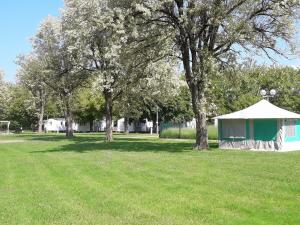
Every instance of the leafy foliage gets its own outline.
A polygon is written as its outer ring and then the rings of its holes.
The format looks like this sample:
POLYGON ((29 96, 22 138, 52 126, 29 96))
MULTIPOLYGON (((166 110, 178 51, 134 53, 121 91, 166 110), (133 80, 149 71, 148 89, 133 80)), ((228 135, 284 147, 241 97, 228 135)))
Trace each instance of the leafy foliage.
POLYGON ((75 115, 76 120, 80 122, 93 122, 93 121, 98 119, 99 120, 103 118, 104 112, 104 99, 102 95, 97 92, 96 93, 90 88, 81 88, 76 95, 74 107, 75 115))
MULTIPOLYGON (((144 0, 134 0, 137 18, 140 23, 147 26, 152 25, 154 30, 166 30, 169 32, 164 37, 173 43, 173 54, 178 56, 182 61, 185 73, 185 77, 192 96, 193 110, 197 125, 196 149, 204 149, 208 148, 207 130, 207 117, 209 108, 207 91, 211 78, 220 67, 236 61, 236 57, 242 52, 263 52, 270 58, 270 51, 279 54, 284 54, 284 49, 277 43, 279 38, 286 42, 292 51, 294 47, 292 40, 295 33, 295 23, 298 17, 298 11, 300 7, 300 3, 298 0, 288 1, 253 1, 235 0, 225 1, 215 0, 211 1, 177 0, 164 0, 160 1, 144 0)), ((150 45, 152 37, 150 33, 148 38, 144 38, 144 42, 150 45)))
POLYGON ((250 67, 241 67, 241 66, 226 70, 215 77, 211 90, 213 93, 213 97, 212 104, 216 105, 217 108, 212 116, 223 114, 239 110, 249 106, 255 103, 261 99, 260 90, 264 89, 269 90, 274 89, 278 92, 275 97, 270 99, 272 103, 280 107, 282 107, 295 112, 300 112, 299 101, 300 100, 299 89, 298 90, 300 79, 299 70, 291 67, 277 67, 257 66, 253 65, 250 67))

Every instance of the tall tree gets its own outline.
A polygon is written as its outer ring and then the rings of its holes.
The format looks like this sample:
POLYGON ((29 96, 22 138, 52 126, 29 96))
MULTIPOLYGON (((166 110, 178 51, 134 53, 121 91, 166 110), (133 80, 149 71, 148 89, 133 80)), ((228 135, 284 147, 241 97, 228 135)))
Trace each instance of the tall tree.
POLYGON ((230 63, 230 60, 235 58, 239 51, 246 51, 259 50, 265 53, 269 57, 271 57, 271 52, 278 54, 284 53, 277 42, 280 39, 291 45, 291 43, 294 32, 295 22, 298 17, 299 1, 295 0, 260 0, 256 1, 234 0, 225 1, 217 0, 163 0, 159 1, 145 0, 133 0, 136 11, 134 15, 140 24, 144 26, 147 31, 152 23, 158 26, 154 27, 170 31, 168 35, 176 46, 183 64, 185 74, 185 78, 191 92, 193 109, 197 124, 196 143, 196 149, 208 149, 207 120, 207 99, 206 92, 210 78, 214 74, 215 65, 230 63))
POLYGON ((36 35, 33 40, 34 45, 34 49, 38 57, 44 68, 45 73, 44 82, 55 91, 55 92, 60 98, 62 103, 66 121, 66 137, 73 137, 73 127, 72 125, 74 121, 74 95, 77 89, 85 84, 89 78, 88 73, 79 66, 85 63, 77 52, 72 50, 74 43, 72 39, 66 31, 66 25, 62 20, 52 17, 48 17, 41 25, 36 35))
POLYGON ((10 129, 18 129, 21 127, 24 129, 35 129, 37 119, 36 112, 36 108, 34 99, 32 99, 32 95, 29 90, 19 83, 13 83, 7 82, 3 80, 4 73, 0 73, 0 120, 7 120, 11 121, 10 129))
POLYGON ((299 87, 300 83, 299 70, 291 67, 260 66, 253 64, 251 66, 239 65, 229 69, 224 70, 215 77, 209 89, 215 93, 210 101, 216 105, 216 111, 217 115, 233 112, 242 109, 251 105, 262 99, 259 91, 263 89, 268 90, 275 89, 277 92, 276 96, 270 99, 271 102, 288 110, 299 112, 300 108, 300 102, 299 87))
POLYGON ((17 75, 18 83, 28 90, 32 96, 32 104, 36 111, 37 118, 38 122, 38 133, 43 133, 43 122, 44 118, 45 108, 47 101, 46 101, 49 94, 49 89, 44 80, 44 69, 39 60, 35 56, 31 55, 25 56, 19 56, 17 63, 19 65, 19 69, 17 75))
POLYGON ((90 131, 93 132, 93 125, 95 120, 102 120, 104 115, 104 99, 102 95, 98 92, 94 91, 92 87, 87 87, 89 88, 80 88, 77 92, 75 99, 75 115, 76 121, 83 122, 89 122, 90 126, 90 131))
POLYGON ((4 75, 5 75, 4 71, 0 69, 0 90, 1 88, 0 97, 0 119, 4 119, 6 117, 7 113, 7 109, 9 102, 8 104, 9 95, 9 91, 7 83, 4 80, 4 75))
POLYGON ((127 1, 119 1, 107 0, 101 1, 79 0, 65 0, 66 6, 63 14, 63 18, 69 26, 69 34, 73 35, 73 38, 76 42, 73 49, 80 52, 84 58, 90 62, 85 69, 92 72, 97 78, 98 86, 104 97, 105 101, 106 133, 106 141, 113 141, 113 135, 112 118, 114 102, 123 94, 126 86, 138 81, 139 77, 144 75, 142 72, 148 61, 143 59, 151 57, 154 52, 153 50, 148 56, 138 57, 148 51, 142 52, 134 46, 133 41, 139 35, 136 31, 136 27, 132 20, 130 6, 127 1))
POLYGON ((113 141, 113 126, 112 122, 113 104, 115 98, 119 95, 117 89, 120 85, 118 85, 120 79, 126 75, 120 63, 120 53, 126 42, 123 20, 124 20, 123 12, 116 8, 109 7, 110 1, 96 1, 82 0, 78 1, 70 0, 65 0, 66 8, 63 15, 64 19, 68 25, 70 34, 72 34, 76 43, 74 47, 75 51, 79 51, 91 62, 85 69, 90 71, 96 75, 99 87, 105 99, 106 135, 107 141, 113 141))
POLYGON ((159 105, 160 108, 164 105, 179 94, 182 83, 175 69, 174 62, 166 61, 162 60, 154 63, 149 63, 144 69, 141 75, 134 75, 133 73, 141 73, 142 72, 134 70, 131 74, 131 77, 135 77, 138 78, 136 82, 131 83, 127 85, 123 85, 123 93, 116 103, 116 107, 119 112, 120 116, 125 117, 125 132, 129 133, 128 129, 128 125, 129 119, 137 120, 143 115, 151 119, 156 119, 153 117, 151 112, 155 111, 156 116, 156 110, 159 105))
POLYGON ((165 122, 171 122, 179 124, 179 125, 185 122, 191 121, 193 118, 193 113, 191 105, 191 96, 189 92, 188 87, 185 85, 181 85, 178 90, 178 94, 174 96, 174 95, 170 98, 165 99, 165 100, 160 107, 161 108, 160 113, 160 119, 165 122))
POLYGON ((17 84, 7 84, 8 95, 6 112, 5 119, 11 121, 11 128, 14 129, 20 129, 20 128, 33 130, 35 129, 37 119, 36 114, 36 109, 32 104, 31 97, 32 97, 30 92, 21 85, 17 84))

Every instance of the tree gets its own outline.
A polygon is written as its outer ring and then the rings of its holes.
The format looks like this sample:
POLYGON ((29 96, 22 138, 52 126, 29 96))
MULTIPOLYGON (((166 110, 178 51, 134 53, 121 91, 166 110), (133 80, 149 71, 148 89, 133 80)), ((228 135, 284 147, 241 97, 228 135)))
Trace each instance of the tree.
POLYGON ((38 121, 38 133, 43 133, 43 124, 45 109, 47 103, 47 99, 49 94, 49 89, 44 80, 44 69, 39 60, 35 56, 31 55, 25 56, 19 56, 17 63, 19 65, 19 69, 17 74, 18 82, 21 86, 25 88, 30 92, 32 97, 31 100, 32 104, 35 109, 38 121))
POLYGON ((221 71, 218 75, 213 78, 214 79, 209 89, 215 93, 209 103, 216 105, 216 112, 213 116, 229 113, 240 110, 253 104, 262 99, 260 92, 261 89, 265 89, 269 90, 274 89, 277 91, 277 95, 269 100, 277 106, 293 111, 299 112, 300 108, 299 102, 300 102, 299 88, 300 83, 299 70, 291 67, 259 66, 252 63, 250 66, 240 65, 221 71))
POLYGON ((261 75, 264 70, 260 70, 258 66, 254 65, 247 67, 240 65, 236 65, 229 68, 222 70, 217 74, 211 78, 211 83, 208 89, 210 92, 208 95, 210 96, 209 101, 210 105, 215 105, 216 109, 212 115, 209 115, 212 117, 218 115, 225 114, 239 110, 247 107, 259 101, 261 98, 259 94, 261 83, 261 75))
POLYGON ((31 93, 26 89, 22 86, 17 84, 7 84, 8 95, 6 96, 10 98, 8 98, 6 111, 5 120, 10 120, 12 125, 11 127, 12 129, 16 129, 21 127, 24 129, 29 129, 34 130, 35 128, 37 118, 35 113, 36 111, 35 107, 33 107, 31 99, 31 93))
POLYGON ((63 14, 63 18, 69 26, 68 32, 76 42, 73 49, 80 52, 85 59, 89 61, 85 68, 97 77, 98 88, 104 96, 105 102, 106 132, 106 141, 113 141, 113 133, 112 120, 114 103, 124 92, 125 87, 138 81, 140 76, 144 76, 143 72, 146 67, 149 60, 144 60, 156 53, 152 50, 142 52, 138 49, 133 41, 139 35, 135 28, 137 27, 133 22, 130 8, 129 2, 108 0, 104 1, 96 1, 82 0, 78 1, 72 0, 66 0, 66 7, 63 14), (152 53, 145 56, 145 52, 152 53), (138 57, 142 55, 145 57, 138 57))
POLYGON ((82 88, 78 90, 76 95, 75 102, 75 113, 74 113, 77 120, 77 121, 84 122, 89 122, 90 124, 90 132, 94 131, 93 128, 93 122, 98 119, 100 119, 99 120, 103 118, 104 110, 104 101, 103 96, 99 94, 100 93, 95 91, 90 87, 86 88, 82 88))
POLYGON ((66 137, 73 137, 73 129, 72 125, 74 121, 74 95, 77 89, 83 86, 90 76, 80 65, 84 65, 85 61, 81 57, 78 51, 73 51, 74 41, 66 31, 66 24, 61 20, 49 16, 41 25, 33 41, 34 45, 34 50, 43 66, 45 75, 44 78, 44 82, 53 89, 55 93, 59 96, 62 103, 64 113, 66 120, 66 137))
POLYGON ((259 50, 263 52, 271 58, 270 52, 274 52, 277 54, 284 54, 281 48, 276 43, 279 38, 290 44, 295 31, 294 26, 297 16, 298 18, 299 1, 295 0, 288 1, 282 0, 262 0, 256 1, 234 0, 227 1, 215 0, 206 1, 196 0, 164 0, 160 1, 144 0, 134 0, 136 12, 134 15, 138 21, 142 21, 141 24, 149 29, 151 23, 157 25, 155 29, 160 28, 170 31, 168 35, 176 46, 183 64, 185 74, 185 78, 191 93, 193 110, 196 120, 196 149, 208 149, 207 120, 207 99, 206 92, 210 78, 213 75, 217 65, 226 65, 240 52, 259 50))
POLYGON ((8 103, 10 93, 9 90, 7 82, 4 81, 4 71, 0 69, 0 90, 1 88, 0 97, 0 118, 1 120, 5 119, 7 114, 7 110, 9 102, 8 103))
POLYGON ((84 67, 86 70, 90 71, 97 76, 99 88, 103 95, 105 100, 106 134, 107 141, 113 141, 113 126, 112 122, 113 104, 114 99, 118 96, 117 89, 119 87, 118 82, 125 74, 120 63, 120 52, 126 41, 123 24, 124 17, 122 12, 118 9, 109 8, 109 1, 93 1, 83 0, 79 1, 69 0, 65 0, 66 6, 63 16, 63 20, 68 24, 68 31, 76 42, 73 49, 80 52, 90 63, 84 67))
POLYGON ((141 75, 136 75, 132 73, 141 72, 135 70, 131 73, 131 77, 138 78, 137 81, 123 86, 123 92, 119 99, 117 100, 116 105, 117 111, 119 111, 119 115, 125 118, 125 132, 128 133, 128 127, 129 119, 137 120, 141 118, 142 115, 153 120, 155 119, 156 114, 156 110, 158 106, 161 108, 166 104, 166 102, 170 101, 178 96, 182 83, 179 78, 179 76, 175 70, 175 66, 174 62, 160 60, 156 62, 148 64, 144 69, 141 75))
POLYGON ((178 88, 178 94, 167 99, 166 100, 160 107, 161 108, 160 113, 160 118, 162 121, 169 122, 173 122, 179 124, 181 124, 185 122, 190 121, 193 119, 193 113, 191 103, 191 96, 187 86, 183 85, 178 88))
MULTIPOLYGON (((17 82, 16 84, 12 83, 6 82, 0 77, 0 90, 1 88, 0 97, 0 120, 11 120, 11 129, 18 129, 21 127, 24 129, 30 129, 34 130, 38 121, 37 112, 38 106, 37 108, 36 102, 38 102, 38 98, 33 97, 33 96, 29 89, 26 88, 23 83, 17 82)), ((48 111, 46 104, 46 112, 48 111)), ((21 70, 18 71, 21 72, 21 70)))

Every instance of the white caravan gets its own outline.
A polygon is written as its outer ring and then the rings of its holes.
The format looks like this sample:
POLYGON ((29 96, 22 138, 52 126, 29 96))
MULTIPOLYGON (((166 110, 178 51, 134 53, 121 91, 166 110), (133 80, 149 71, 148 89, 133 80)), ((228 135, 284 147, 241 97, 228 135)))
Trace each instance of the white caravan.
MULTIPOLYGON (((147 133, 151 133, 151 132, 153 128, 153 122, 148 120, 149 119, 145 119, 141 120, 135 124, 134 122, 130 123, 129 124, 128 126, 129 132, 138 132, 147 133)), ((114 131, 119 132, 125 132, 125 120, 126 119, 122 118, 118 120, 114 127, 114 131)))
MULTIPOLYGON (((66 122, 64 118, 52 118, 45 121, 44 122, 44 128, 45 132, 62 132, 66 131, 66 122)), ((72 125, 74 131, 81 132, 88 132, 90 131, 90 127, 89 123, 75 123, 75 121, 72 125)))

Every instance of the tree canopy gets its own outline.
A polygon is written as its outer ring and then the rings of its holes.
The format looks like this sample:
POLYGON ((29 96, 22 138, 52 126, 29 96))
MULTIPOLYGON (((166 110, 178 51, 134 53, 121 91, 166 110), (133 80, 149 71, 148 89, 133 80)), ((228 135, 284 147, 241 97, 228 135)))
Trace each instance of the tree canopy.
MULTIPOLYGON (((272 100, 279 105, 297 111, 299 110, 298 95, 299 73, 297 69, 249 65, 243 62, 243 58, 249 53, 262 55, 271 59, 274 54, 284 55, 295 51, 296 22, 299 16, 300 1, 296 0, 259 0, 255 1, 235 0, 222 1, 218 0, 123 0, 119 1, 107 0, 100 1, 92 0, 65 0, 65 5, 59 17, 47 17, 41 24, 32 40, 33 50, 30 54, 19 58, 18 84, 14 85, 3 84, 9 89, 10 98, 1 96, 0 101, 11 99, 18 105, 15 93, 23 93, 21 97, 32 103, 35 119, 27 119, 35 124, 38 119, 40 128, 45 115, 63 115, 67 122, 67 136, 73 137, 72 124, 74 120, 90 122, 105 115, 107 129, 106 134, 107 141, 113 141, 113 117, 125 117, 126 121, 147 115, 153 118, 158 105, 162 119, 178 122, 195 118, 197 131, 195 147, 200 150, 208 148, 207 121, 216 114, 225 113, 242 108, 260 99, 259 90, 275 88, 279 94, 272 100), (180 78, 180 69, 183 69, 184 79, 180 78)), ((2 107, 2 114, 8 116, 7 109, 2 107)), ((19 117, 26 118, 28 114, 21 112, 19 117)))
MULTIPOLYGON (((197 126, 196 145, 196 149, 204 149, 208 148, 207 124, 206 125, 208 111, 207 98, 207 89, 212 76, 222 66, 230 64, 237 56, 241 57, 240 52, 263 51, 267 57, 271 57, 270 52, 271 51, 277 54, 283 54, 284 52, 281 45, 277 44, 279 39, 285 41, 292 51, 294 46, 292 40, 295 33, 295 24, 298 17, 298 13, 300 2, 296 0, 288 1, 280 0, 276 1, 270 0, 249 1, 241 0, 231 0, 227 1, 215 0, 201 1, 203 0, 176 0, 172 1, 168 0, 157 1, 145 0, 134 0, 135 6, 135 16, 141 23, 149 27, 150 24, 154 24, 153 29, 157 29, 168 30, 168 35, 164 36, 174 43, 173 51, 182 61, 185 73, 185 78, 190 90, 192 97, 192 104, 197 126)), ((149 33, 149 38, 144 39, 145 42, 151 43, 151 33, 149 33)))

